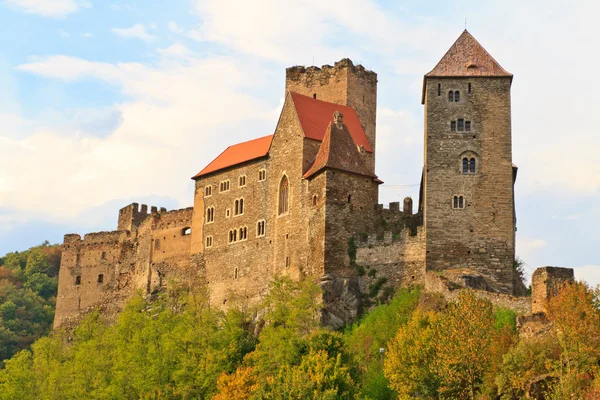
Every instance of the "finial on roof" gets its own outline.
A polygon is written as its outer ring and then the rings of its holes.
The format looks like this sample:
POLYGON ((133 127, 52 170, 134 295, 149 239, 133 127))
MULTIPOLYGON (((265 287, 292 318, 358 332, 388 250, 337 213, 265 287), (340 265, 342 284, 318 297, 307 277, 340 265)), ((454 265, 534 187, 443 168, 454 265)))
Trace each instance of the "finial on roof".
POLYGON ((341 130, 343 123, 343 114, 339 111, 335 111, 333 115, 333 122, 339 130, 340 128, 341 130))

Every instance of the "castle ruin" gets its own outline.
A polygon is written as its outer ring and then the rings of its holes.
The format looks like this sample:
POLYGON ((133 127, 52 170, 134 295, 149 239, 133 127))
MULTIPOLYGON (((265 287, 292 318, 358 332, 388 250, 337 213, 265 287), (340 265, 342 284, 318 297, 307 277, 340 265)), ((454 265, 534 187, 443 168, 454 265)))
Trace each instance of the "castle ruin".
POLYGON ((427 274, 466 270, 477 284, 494 293, 513 294, 514 286, 515 227, 514 186, 517 170, 511 160, 511 126, 510 91, 513 76, 504 70, 472 36, 465 30, 432 71, 424 76, 422 98, 425 109, 425 152, 420 194, 415 210, 410 198, 385 208, 378 203, 378 187, 382 182, 375 172, 377 74, 346 59, 320 68, 295 66, 287 69, 285 102, 273 134, 230 146, 196 175, 193 207, 174 211, 133 203, 119 211, 117 231, 65 236, 54 327, 101 303, 119 304, 138 289, 151 294, 172 280, 200 279, 209 286, 211 303, 224 308, 233 294, 255 302, 265 293, 273 276, 285 274, 297 279, 307 276, 317 279, 324 289, 324 322, 338 327, 352 320, 358 311, 361 294, 378 282, 392 288, 425 283, 427 274))

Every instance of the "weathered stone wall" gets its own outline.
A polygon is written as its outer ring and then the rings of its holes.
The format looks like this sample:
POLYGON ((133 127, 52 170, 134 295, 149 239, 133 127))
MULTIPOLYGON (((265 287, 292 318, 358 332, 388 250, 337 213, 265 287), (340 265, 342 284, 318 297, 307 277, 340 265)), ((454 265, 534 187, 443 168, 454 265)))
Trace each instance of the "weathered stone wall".
POLYGON ((565 283, 574 281, 574 272, 572 268, 549 267, 537 268, 532 276, 532 313, 547 313, 548 302, 551 297, 557 295, 560 290, 565 283))
POLYGON ((425 103, 425 134, 424 221, 426 229, 427 270, 437 271, 450 268, 467 267, 482 273, 493 287, 505 293, 512 293, 515 232, 513 193, 513 177, 511 155, 511 125, 510 92, 511 78, 455 78, 451 79, 427 78, 425 103), (477 159, 476 174, 462 174, 462 155, 477 159), (470 131, 451 132, 451 121, 471 121, 470 131), (465 203, 464 209, 453 209, 453 196, 463 196, 465 203), (448 92, 459 90, 460 102, 448 102, 448 92), (442 86, 438 97, 438 84, 442 86), (469 83, 473 89, 468 93, 469 83))
POLYGON ((125 230, 85 234, 83 241, 80 236, 75 234, 65 235, 59 277, 57 301, 54 326, 58 327, 70 318, 76 317, 90 308, 111 303, 118 309, 120 303, 138 289, 148 292, 158 288, 166 282, 162 278, 174 277, 189 265, 190 243, 190 235, 182 235, 185 227, 191 226, 192 208, 168 212, 163 208, 151 207, 151 213, 147 213, 147 206, 134 204, 122 209, 119 214, 119 226, 123 227, 124 221, 132 217, 132 222, 127 222, 128 226, 138 225, 134 231, 125 230), (155 239, 160 240, 159 249, 155 249, 155 239))
POLYGON ((357 242, 356 264, 364 270, 364 277, 361 282, 362 290, 364 292, 381 277, 386 278, 388 284, 395 288, 406 287, 412 285, 424 285, 425 281, 425 235, 422 227, 418 227, 414 235, 408 227, 399 233, 394 233, 390 231, 385 232, 381 238, 378 234, 371 234, 364 240, 357 242))

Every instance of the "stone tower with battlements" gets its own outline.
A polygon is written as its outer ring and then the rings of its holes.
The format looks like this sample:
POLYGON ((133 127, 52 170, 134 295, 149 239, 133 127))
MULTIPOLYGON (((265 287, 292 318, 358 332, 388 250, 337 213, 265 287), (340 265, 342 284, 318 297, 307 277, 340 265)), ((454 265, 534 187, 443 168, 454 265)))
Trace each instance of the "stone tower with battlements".
POLYGON ((337 62, 333 66, 327 65, 320 67, 313 66, 309 67, 295 66, 286 69, 286 92, 290 91, 312 97, 323 101, 352 107, 356 111, 372 150, 366 157, 367 165, 373 172, 375 163, 376 131, 377 78, 377 73, 366 69, 361 65, 354 65, 350 59, 345 58, 337 62))
POLYGON ((466 29, 430 73, 424 76, 422 103, 425 107, 423 200, 426 237, 426 266, 428 271, 441 271, 452 269, 467 268, 483 276, 491 289, 506 293, 513 292, 513 265, 515 253, 515 218, 513 186, 517 168, 512 164, 511 135, 511 105, 510 94, 512 75, 502 68, 466 29))

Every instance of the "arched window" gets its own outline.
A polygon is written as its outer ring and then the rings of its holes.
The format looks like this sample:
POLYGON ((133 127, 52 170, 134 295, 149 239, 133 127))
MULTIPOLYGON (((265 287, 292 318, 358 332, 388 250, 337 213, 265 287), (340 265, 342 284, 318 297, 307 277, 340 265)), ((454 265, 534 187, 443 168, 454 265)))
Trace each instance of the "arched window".
POLYGON ((448 100, 449 102, 453 102, 454 100, 454 93, 453 91, 449 91, 448 94, 448 100))
POLYGON ((287 213, 289 210, 289 183, 288 178, 284 175, 281 180, 279 188, 279 201, 278 214, 281 215, 287 213))
POLYGON ((236 199, 234 205, 234 215, 239 215, 239 200, 236 199))
POLYGON ((469 162, 469 172, 471 173, 475 173, 476 171, 476 162, 475 158, 471 158, 469 162))
POLYGON ((207 208, 206 215, 206 222, 209 223, 214 222, 214 207, 210 206, 212 207, 207 208))
POLYGON ((242 198, 240 199, 239 210, 239 214, 243 214, 244 212, 244 199, 242 198))
POLYGON ((463 174, 467 174, 469 171, 469 161, 465 156, 462 161, 462 170, 463 174))
POLYGON ((460 93, 459 91, 455 91, 454 94, 454 102, 459 102, 460 100, 460 93))

